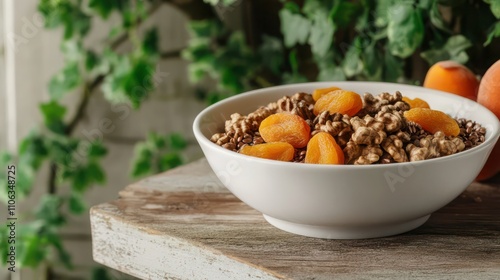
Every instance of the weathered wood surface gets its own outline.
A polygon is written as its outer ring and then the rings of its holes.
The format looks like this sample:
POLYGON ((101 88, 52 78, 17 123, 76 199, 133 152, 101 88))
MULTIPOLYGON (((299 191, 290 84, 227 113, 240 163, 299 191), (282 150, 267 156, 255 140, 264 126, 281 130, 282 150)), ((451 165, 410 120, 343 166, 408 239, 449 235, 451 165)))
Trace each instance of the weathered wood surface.
POLYGON ((461 196, 447 206, 431 216, 430 220, 420 228, 405 234, 386 238, 362 240, 323 240, 294 235, 277 229, 268 224, 259 213, 238 200, 221 185, 204 159, 160 175, 143 180, 124 189, 117 200, 91 208, 91 219, 94 259, 98 262, 143 279, 401 279, 409 278, 428 279, 500 279, 500 176, 486 184, 473 183, 461 196))

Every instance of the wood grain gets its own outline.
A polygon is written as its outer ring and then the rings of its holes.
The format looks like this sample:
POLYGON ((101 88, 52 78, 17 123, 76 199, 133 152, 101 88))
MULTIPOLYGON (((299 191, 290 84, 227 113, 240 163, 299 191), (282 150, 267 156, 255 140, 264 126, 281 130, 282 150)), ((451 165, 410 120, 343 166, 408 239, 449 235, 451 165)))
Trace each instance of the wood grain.
POLYGON ((500 181, 498 177, 487 184, 473 183, 462 195, 447 206, 432 215, 429 221, 421 227, 408 233, 392 237, 361 240, 326 240, 298 236, 277 229, 268 224, 259 213, 237 199, 220 184, 204 159, 194 163, 142 181, 129 186, 122 191, 118 200, 96 206, 91 209, 94 260, 103 264, 144 279, 375 279, 399 279, 408 278, 435 279, 500 279, 500 181))

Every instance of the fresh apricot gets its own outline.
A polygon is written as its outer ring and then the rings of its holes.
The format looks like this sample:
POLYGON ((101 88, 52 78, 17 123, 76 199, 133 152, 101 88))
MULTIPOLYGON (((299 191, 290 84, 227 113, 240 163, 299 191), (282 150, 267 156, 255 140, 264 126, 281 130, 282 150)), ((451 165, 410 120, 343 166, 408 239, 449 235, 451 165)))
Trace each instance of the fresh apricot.
POLYGON ((312 94, 313 100, 316 101, 320 98, 328 93, 336 90, 340 90, 340 88, 336 87, 327 87, 329 88, 325 88, 315 89, 312 94))
POLYGON ((456 120, 452 118, 448 115, 443 112, 426 108, 414 108, 404 112, 404 116, 407 120, 412 121, 419 124, 423 129, 429 132, 434 133, 441 131, 447 136, 457 136, 460 132, 460 128, 456 120))
POLYGON ((500 120, 500 60, 498 60, 486 71, 480 82, 477 99, 477 102, 486 107, 496 115, 500 120))
MULTIPOLYGON (((500 119, 500 60, 498 60, 486 71, 480 82, 478 93, 477 102, 489 109, 491 111, 500 119)), ((500 140, 494 148, 481 172, 477 178, 477 180, 485 180, 492 177, 500 172, 500 140)))
POLYGON ((328 133, 324 132, 320 132, 312 137, 308 143, 305 158, 305 163, 324 164, 344 164, 344 156, 343 152, 341 148, 336 142, 333 136, 328 133))
POLYGON ((430 108, 429 104, 426 101, 419 98, 417 98, 411 99, 407 97, 403 97, 402 100, 410 105, 410 108, 430 108))
POLYGON ((286 142, 290 144, 295 148, 302 148, 306 146, 310 137, 310 127, 304 119, 297 115, 285 112, 281 113, 277 113, 269 116, 260 123, 259 130, 261 137, 267 142, 286 142))
POLYGON ((433 65, 428 71, 424 80, 423 86, 427 88, 435 89, 451 93, 475 100, 478 92, 479 82, 473 72, 465 66, 454 61, 440 61, 433 65))
POLYGON ((494 176, 500 172, 500 142, 495 145, 489 157, 484 166, 479 174, 476 179, 477 181, 481 181, 486 180, 494 176))
POLYGON ((294 154, 295 150, 293 146, 288 143, 284 142, 273 142, 269 143, 258 144, 252 146, 246 145, 241 148, 239 152, 246 155, 253 156, 261 158, 276 160, 283 161, 290 161, 294 158, 294 154))
POLYGON ((336 113, 345 114, 353 116, 361 110, 363 106, 363 102, 360 95, 354 92, 345 90, 336 90, 326 94, 317 100, 314 106, 313 110, 314 114, 318 115, 323 112, 328 111, 332 114, 336 113))

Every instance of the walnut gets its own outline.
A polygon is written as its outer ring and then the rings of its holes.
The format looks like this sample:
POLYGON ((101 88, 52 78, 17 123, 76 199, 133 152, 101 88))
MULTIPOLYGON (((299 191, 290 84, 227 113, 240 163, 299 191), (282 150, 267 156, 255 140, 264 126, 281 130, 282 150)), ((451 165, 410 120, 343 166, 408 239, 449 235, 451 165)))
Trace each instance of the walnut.
POLYGON ((350 139, 353 131, 350 124, 350 117, 347 115, 343 115, 339 113, 330 114, 328 111, 324 111, 317 116, 313 121, 313 129, 311 134, 314 135, 320 132, 326 132, 334 136, 337 142, 341 147, 345 147, 345 146, 350 139))
POLYGON ((354 131, 351 138, 354 143, 359 144, 369 145, 376 144, 381 144, 387 135, 384 131, 384 124, 378 121, 369 115, 366 115, 363 119, 356 117, 351 118, 350 121, 354 131))
POLYGON ((422 160, 439 157, 440 153, 439 154, 439 149, 437 141, 431 141, 435 137, 432 135, 425 136, 426 137, 409 144, 406 147, 406 151, 411 161, 417 161, 422 160))
POLYGON ((440 156, 444 156, 453 154, 458 152, 464 150, 465 146, 465 145, 462 140, 456 137, 452 137, 449 139, 446 138, 443 132, 439 131, 434 134, 433 142, 434 141, 438 142, 437 143, 438 149, 440 156))
POLYGON ((398 112, 388 112, 380 111, 380 112, 376 114, 375 119, 385 125, 385 131, 389 133, 398 131, 399 130, 405 126, 405 120, 402 114, 398 112))
POLYGON ((251 123, 253 132, 254 131, 258 131, 260 124, 264 119, 273 114, 276 112, 267 107, 261 107, 249 114, 246 118, 247 122, 251 123))
POLYGON ((306 93, 297 93, 290 97, 286 96, 282 97, 276 102, 277 106, 276 112, 289 112, 297 115, 301 117, 305 120, 309 120, 312 121, 315 117, 313 112, 314 102, 311 95, 306 93))
POLYGON ((382 149, 377 145, 369 145, 371 146, 366 146, 362 148, 361 154, 358 159, 354 161, 354 164, 357 165, 371 164, 376 162, 379 160, 383 153, 382 149))
POLYGON ((224 133, 217 133, 213 135, 212 136, 210 139, 212 142, 218 144, 216 145, 221 145, 226 143, 229 142, 230 138, 224 133))
POLYGON ((367 114, 374 115, 378 113, 379 111, 384 110, 387 112, 401 111, 405 111, 410 109, 409 105, 405 102, 402 101, 402 94, 398 91, 392 95, 386 92, 376 96, 368 93, 365 93, 363 97, 364 107, 360 115, 362 116, 367 114))
POLYGON ((235 113, 230 116, 230 119, 225 121, 225 126, 224 133, 217 133, 211 136, 211 141, 227 149, 236 151, 238 149, 247 144, 258 144, 264 142, 258 131, 259 126, 262 121, 270 115, 276 112, 268 107, 261 107, 246 116, 244 116, 238 113, 235 113))
POLYGON ((406 153, 403 147, 403 141, 396 135, 390 135, 383 141, 381 145, 384 150, 385 151, 390 154, 390 155, 395 162, 407 162, 408 158, 406 153))
POLYGON ((291 99, 299 101, 303 101, 308 105, 314 105, 315 102, 311 94, 306 93, 302 92, 298 92, 300 93, 295 93, 295 94, 291 96, 291 99))
POLYGON ((327 111, 321 113, 313 120, 314 128, 313 135, 321 131, 330 133, 332 136, 336 136, 344 129, 349 126, 349 122, 344 122, 342 114, 339 113, 331 114, 327 111))
POLYGON ((345 156, 346 156, 345 161, 346 164, 358 164, 356 165, 369 164, 374 163, 378 161, 383 152, 379 145, 359 145, 353 142, 354 141, 349 141, 343 151, 345 156))

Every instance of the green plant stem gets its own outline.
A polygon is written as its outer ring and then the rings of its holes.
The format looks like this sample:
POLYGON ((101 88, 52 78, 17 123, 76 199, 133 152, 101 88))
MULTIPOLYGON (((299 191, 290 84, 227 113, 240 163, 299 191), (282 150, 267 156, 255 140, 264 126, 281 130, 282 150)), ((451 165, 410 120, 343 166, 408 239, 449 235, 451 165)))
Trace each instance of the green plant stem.
MULTIPOLYGON (((128 32, 124 32, 124 33, 117 37, 114 41, 110 43, 110 48, 114 50, 115 50, 119 47, 125 42, 129 39, 129 34, 128 32)), ((148 16, 149 17, 154 14, 159 10, 163 3, 158 1, 155 1, 150 7, 147 12, 148 16)), ((140 25, 144 19, 140 18, 136 21, 136 25, 140 25)))
POLYGON ((68 126, 66 127, 65 134, 67 135, 71 135, 71 134, 83 116, 85 111, 88 104, 88 102, 92 93, 96 88, 98 86, 99 86, 104 79, 106 75, 101 75, 97 77, 90 83, 87 82, 84 86, 82 98, 81 99, 76 112, 72 119, 69 122, 68 126))

